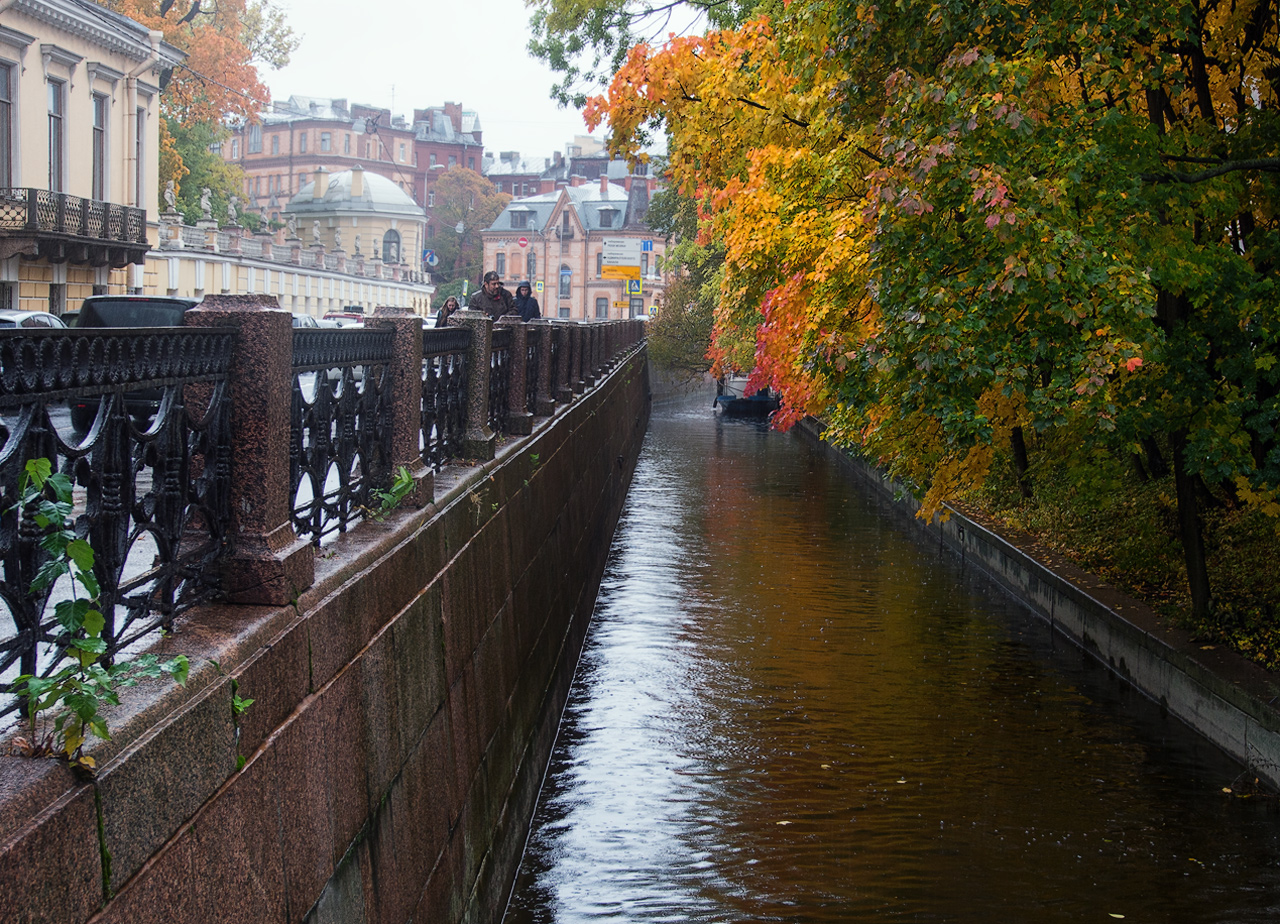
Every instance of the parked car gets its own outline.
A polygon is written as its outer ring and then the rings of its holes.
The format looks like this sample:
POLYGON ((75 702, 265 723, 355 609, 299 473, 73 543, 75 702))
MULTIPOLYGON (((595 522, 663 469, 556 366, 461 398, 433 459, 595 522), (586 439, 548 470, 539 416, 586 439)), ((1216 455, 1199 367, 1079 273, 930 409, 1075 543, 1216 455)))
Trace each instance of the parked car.
POLYGON ((69 328, 77 326, 80 310, 64 311, 60 317, 65 326, 69 328))
POLYGON ((292 313, 292 326, 295 328, 316 328, 321 326, 316 318, 308 314, 296 312, 292 313))
MULTIPOLYGON (((77 325, 79 329, 104 328, 175 327, 183 326, 185 312, 200 303, 201 299, 156 296, 120 295, 102 295, 89 297, 82 303, 77 325)), ((125 399, 126 410, 140 426, 147 426, 158 409, 162 394, 158 389, 142 389, 126 393, 125 399)), ((95 397, 72 399, 69 403, 72 427, 79 432, 86 432, 98 413, 99 399, 95 397)))
POLYGON ((59 317, 46 312, 18 310, 2 310, 0 314, 0 328, 20 328, 48 329, 52 328, 61 329, 67 326, 59 317))

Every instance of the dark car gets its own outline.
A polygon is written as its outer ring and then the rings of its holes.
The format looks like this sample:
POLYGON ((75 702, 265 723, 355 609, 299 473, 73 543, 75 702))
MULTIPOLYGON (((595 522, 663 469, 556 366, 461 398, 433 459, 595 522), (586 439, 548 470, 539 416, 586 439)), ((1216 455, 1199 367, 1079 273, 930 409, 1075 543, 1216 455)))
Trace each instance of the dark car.
MULTIPOLYGON (((185 312, 200 303, 201 299, 154 296, 101 295, 88 298, 82 304, 76 324, 77 329, 106 328, 178 327, 184 325, 185 312)), ((146 425, 158 410, 162 392, 155 389, 145 389, 126 393, 125 403, 128 413, 141 425, 146 425)), ((73 399, 70 403, 71 422, 76 431, 85 432, 91 426, 98 411, 99 399, 95 397, 73 399)))

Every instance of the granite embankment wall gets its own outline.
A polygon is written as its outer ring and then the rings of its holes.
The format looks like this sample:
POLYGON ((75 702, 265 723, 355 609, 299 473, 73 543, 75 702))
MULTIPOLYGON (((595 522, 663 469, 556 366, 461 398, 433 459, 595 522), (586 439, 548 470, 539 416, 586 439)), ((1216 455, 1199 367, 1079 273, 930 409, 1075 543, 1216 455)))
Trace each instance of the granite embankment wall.
POLYGON ((188 653, 194 665, 189 686, 129 690, 130 714, 114 718, 115 741, 96 749, 98 776, 84 781, 53 761, 0 757, 0 920, 8 921, 197 924, 472 922, 496 920, 505 903, 647 422, 650 398, 646 355, 640 348, 606 374, 599 384, 525 437, 507 442, 491 464, 447 470, 436 478, 434 505, 363 524, 316 560, 316 583, 290 606, 205 608, 193 612, 160 649, 188 653), (239 717, 231 706, 236 694, 255 702, 239 717))
POLYGON ((911 494, 872 466, 821 441, 821 425, 812 419, 802 422, 801 431, 823 445, 851 471, 885 499, 910 514, 914 524, 934 536, 967 564, 981 569, 1015 597, 1172 714, 1230 754, 1270 787, 1280 787, 1280 679, 1231 651, 1196 643, 1187 632, 1164 624, 1148 606, 1116 590, 1023 534, 997 530, 951 507, 947 521, 935 517, 930 523, 914 516, 920 507, 911 494))

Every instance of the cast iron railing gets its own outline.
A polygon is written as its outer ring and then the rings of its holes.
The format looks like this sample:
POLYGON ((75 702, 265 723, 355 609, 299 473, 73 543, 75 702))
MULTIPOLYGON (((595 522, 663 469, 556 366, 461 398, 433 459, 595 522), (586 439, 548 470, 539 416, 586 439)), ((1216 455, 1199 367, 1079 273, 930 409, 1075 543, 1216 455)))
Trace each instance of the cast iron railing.
POLYGON ((510 386, 510 375, 512 334, 509 329, 502 327, 495 327, 492 333, 488 404, 488 424, 494 433, 507 433, 508 397, 508 390, 510 386))
POLYGON ((463 441, 466 429, 466 358, 471 339, 470 329, 454 327, 423 330, 423 348, 422 393, 420 409, 420 448, 423 464, 437 471, 447 462, 463 455, 463 441))
MULTIPOLYGON (((31 511, 17 509, 21 478, 27 461, 42 457, 74 481, 75 531, 93 546, 108 659, 155 631, 171 629, 176 614, 216 593, 216 562, 224 550, 229 513, 230 405, 227 375, 235 340, 234 330, 206 329, 0 330, 0 599, 0 678, 6 687, 20 674, 47 674, 64 658, 68 637, 52 615, 53 603, 69 594, 65 578, 43 594, 30 594, 31 580, 47 558, 31 511), (70 421, 69 402, 88 408, 87 433, 78 433, 70 421)), ((2 697, 0 715, 17 708, 11 697, 2 697)))
POLYGON ((393 331, 353 329, 295 329, 293 333, 293 373, 290 439, 290 483, 294 530, 317 544, 330 534, 344 532, 370 506, 372 491, 386 486, 390 476, 390 365, 393 343, 393 331))

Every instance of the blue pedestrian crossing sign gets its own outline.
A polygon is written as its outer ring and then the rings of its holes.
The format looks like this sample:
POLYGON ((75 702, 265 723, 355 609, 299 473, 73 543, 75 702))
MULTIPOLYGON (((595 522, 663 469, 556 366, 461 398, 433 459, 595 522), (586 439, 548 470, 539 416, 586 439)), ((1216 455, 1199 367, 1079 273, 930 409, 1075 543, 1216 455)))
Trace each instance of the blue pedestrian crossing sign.
POLYGON ((638 295, 642 294, 641 285, 641 280, 637 279, 627 280, 627 295, 638 295))

